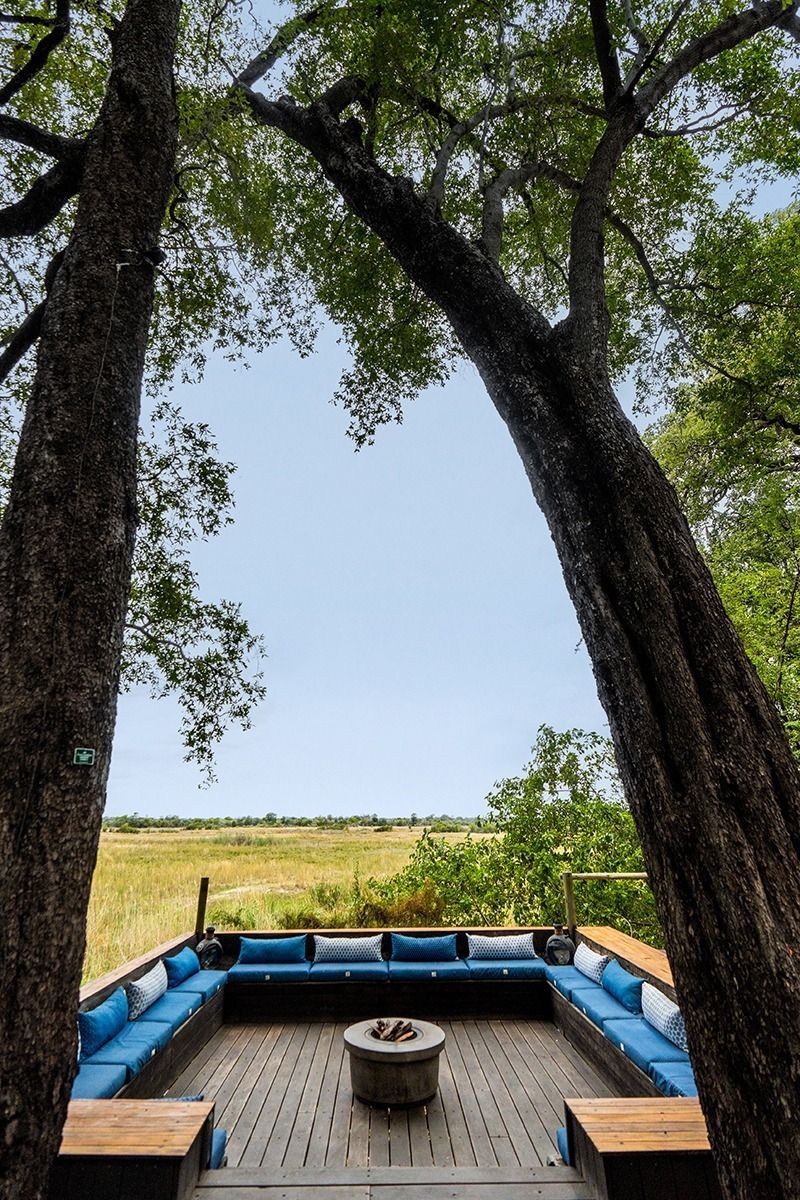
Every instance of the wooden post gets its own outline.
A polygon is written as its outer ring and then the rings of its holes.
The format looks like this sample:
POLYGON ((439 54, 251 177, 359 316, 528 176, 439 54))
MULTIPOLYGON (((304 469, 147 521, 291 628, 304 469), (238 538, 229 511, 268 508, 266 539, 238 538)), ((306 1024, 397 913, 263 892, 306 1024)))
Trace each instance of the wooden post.
POLYGON ((209 881, 209 877, 202 877, 200 881, 195 928, 195 933, 198 939, 202 938, 205 928, 206 911, 209 881))
POLYGON ((569 936, 574 940, 576 935, 576 928, 577 924, 575 903, 573 881, 573 873, 570 871, 564 871, 561 876, 564 891, 567 923, 569 936))

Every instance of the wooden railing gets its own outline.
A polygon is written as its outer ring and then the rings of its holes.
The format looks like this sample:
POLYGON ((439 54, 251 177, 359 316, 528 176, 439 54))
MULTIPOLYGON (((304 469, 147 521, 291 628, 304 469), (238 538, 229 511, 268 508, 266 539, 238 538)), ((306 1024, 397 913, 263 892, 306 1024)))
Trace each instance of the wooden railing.
POLYGON ((574 881, 593 880, 647 880, 649 875, 645 872, 580 872, 564 871, 561 876, 565 899, 566 914, 570 937, 574 939, 577 925, 577 918, 573 885, 574 881))

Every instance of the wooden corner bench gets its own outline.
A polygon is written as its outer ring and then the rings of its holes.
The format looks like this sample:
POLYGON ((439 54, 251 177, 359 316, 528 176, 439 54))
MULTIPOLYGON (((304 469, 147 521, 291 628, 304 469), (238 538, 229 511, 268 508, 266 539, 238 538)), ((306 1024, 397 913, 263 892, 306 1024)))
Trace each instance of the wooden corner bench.
POLYGON ((201 1171, 208 1165, 212 1139, 214 1102, 197 1101, 193 1102, 113 1099, 109 1100, 74 1100, 70 1104, 51 1184, 49 1200, 83 1200, 99 1195, 105 1200, 187 1200, 193 1195, 201 1171))
POLYGON ((721 1200, 721 1193, 710 1149, 705 1121, 698 1100, 673 1098, 565 1099, 567 1138, 572 1164, 594 1190, 597 1200, 721 1200))

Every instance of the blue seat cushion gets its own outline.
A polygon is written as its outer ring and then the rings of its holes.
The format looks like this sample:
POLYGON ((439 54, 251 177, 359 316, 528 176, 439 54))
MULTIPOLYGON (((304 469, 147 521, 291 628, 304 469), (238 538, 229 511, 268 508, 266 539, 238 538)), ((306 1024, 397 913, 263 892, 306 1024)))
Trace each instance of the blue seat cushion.
POLYGON ((228 972, 201 969, 200 971, 188 977, 176 986, 169 989, 169 994, 180 993, 191 993, 201 996, 204 1003, 220 990, 227 978, 228 972))
POLYGON ((227 1134, 225 1130, 220 1128, 214 1128, 212 1135, 212 1143, 209 1167, 211 1169, 218 1169, 224 1165, 227 1138, 227 1134))
POLYGON ((464 960, 467 965, 471 979, 545 979, 545 965, 542 959, 538 958, 525 959, 521 958, 511 959, 476 959, 469 957, 464 960))
POLYGON ((167 975, 169 989, 174 987, 190 976, 200 971, 200 964, 196 953, 191 947, 187 946, 176 955, 163 959, 167 975))
POLYGON ((110 997, 92 1010, 78 1013, 78 1023, 81 1051, 81 1061, 86 1060, 124 1029, 128 1021, 129 1009, 127 996, 123 987, 119 987, 110 997))
POLYGON ((586 990, 593 987, 601 990, 601 984, 594 983, 582 972, 572 966, 556 966, 545 964, 545 976, 566 999, 570 1000, 573 990, 586 990))
POLYGON ((146 1016, 138 1019, 168 1024, 173 1034, 202 1006, 202 997, 197 993, 184 992, 178 989, 174 989, 161 997, 146 1010, 146 1016))
POLYGON ((648 1073, 658 1089, 665 1095, 671 1097, 697 1097, 698 1093, 693 1070, 690 1063, 680 1062, 650 1062, 648 1073))
POLYGON ((306 934, 291 937, 271 938, 254 938, 240 937, 238 964, 301 963, 306 960, 306 934))
POLYGON ((438 936, 423 936, 415 937, 391 933, 391 958, 396 961, 413 962, 455 961, 458 957, 457 952, 456 933, 438 936))
POLYGON ((233 983, 282 982, 302 982, 309 979, 310 964, 307 960, 301 963, 284 963, 236 964, 228 971, 228 982, 233 983))
POLYGON ((557 1131, 556 1135, 558 1152, 563 1161, 567 1166, 572 1166, 569 1154, 568 1140, 566 1127, 560 1127, 557 1131))
POLYGON ((125 1028, 86 1061, 92 1064, 113 1064, 127 1067, 128 1078, 132 1078, 159 1050, 164 1048, 172 1037, 172 1030, 169 1024, 139 1018, 134 1022, 129 1022, 125 1028))
POLYGON ((681 1062, 690 1063, 688 1055, 659 1033, 642 1017, 633 1016, 625 1020, 607 1020, 603 1027, 604 1035, 646 1073, 651 1063, 681 1062))
POLYGON ((127 1080, 126 1068, 122 1065, 108 1064, 103 1065, 83 1063, 73 1083, 71 1099, 105 1099, 112 1098, 123 1087, 127 1080))
POLYGON ((389 981, 389 964, 385 961, 365 961, 343 962, 325 961, 311 964, 310 977, 312 981, 365 980, 389 981))
POLYGON ((644 980, 625 970, 616 960, 612 960, 605 968, 602 978, 602 987, 631 1013, 637 1014, 642 1012, 642 988, 644 980))
POLYGON ((603 988, 595 986, 585 989, 573 989, 571 1000, 573 1005, 601 1029, 607 1020, 622 1020, 633 1019, 635 1015, 603 988))
POLYGON ((470 972, 465 960, 447 961, 436 960, 427 962, 419 961, 397 961, 393 959, 389 963, 390 980, 408 980, 431 979, 439 980, 460 979, 469 979, 470 972))

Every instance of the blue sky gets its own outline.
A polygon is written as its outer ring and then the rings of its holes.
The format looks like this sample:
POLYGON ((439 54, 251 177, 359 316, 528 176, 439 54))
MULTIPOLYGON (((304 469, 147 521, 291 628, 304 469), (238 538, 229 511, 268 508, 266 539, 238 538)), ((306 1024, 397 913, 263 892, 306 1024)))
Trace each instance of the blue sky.
POLYGON ((535 503, 518 457, 473 368, 465 366, 446 388, 428 392, 407 410, 403 425, 380 431, 375 445, 356 454, 346 434, 347 415, 329 402, 345 358, 332 333, 325 332, 315 355, 302 361, 282 342, 243 370, 215 360, 202 384, 175 392, 189 419, 207 421, 216 433, 222 457, 235 461, 236 522, 194 557, 205 597, 240 599, 249 620, 265 636, 267 698, 257 711, 252 731, 231 730, 218 755, 218 784, 199 791, 197 768, 182 761, 177 707, 138 691, 121 698, 108 794, 107 814, 343 814, 478 813, 493 782, 522 769, 540 723, 604 729, 589 665, 550 537, 535 503))

